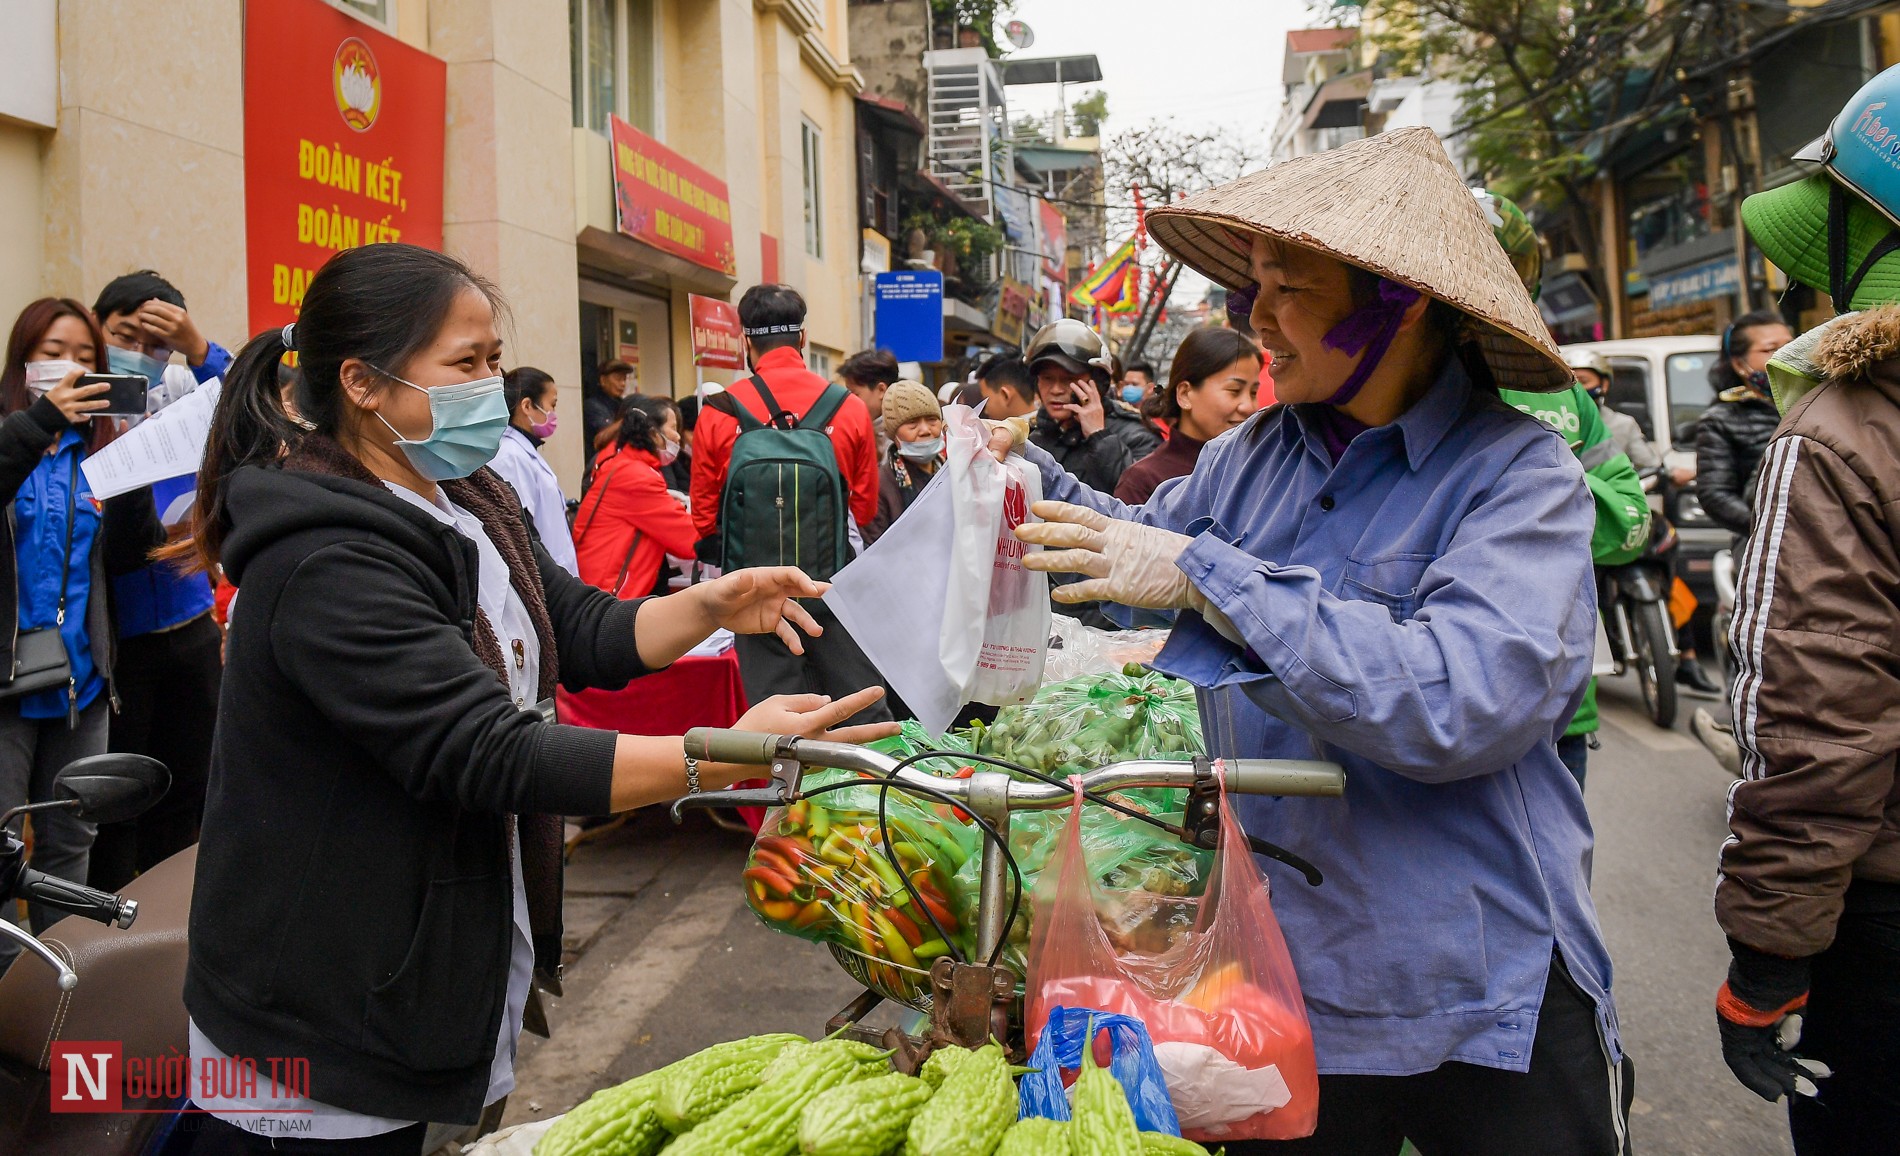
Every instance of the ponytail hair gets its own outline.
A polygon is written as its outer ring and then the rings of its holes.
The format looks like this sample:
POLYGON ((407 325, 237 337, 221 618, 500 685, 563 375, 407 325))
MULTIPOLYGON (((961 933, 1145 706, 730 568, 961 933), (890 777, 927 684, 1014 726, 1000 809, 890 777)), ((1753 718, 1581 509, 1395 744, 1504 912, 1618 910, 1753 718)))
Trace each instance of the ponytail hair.
POLYGON ((191 535, 158 551, 161 558, 192 559, 206 570, 220 562, 222 544, 231 528, 226 502, 229 479, 241 467, 279 463, 309 431, 335 439, 353 405, 341 386, 340 367, 354 358, 393 373, 433 342, 457 297, 471 289, 482 294, 499 315, 505 308, 495 287, 452 256, 406 243, 379 243, 337 253, 311 278, 295 325, 263 331, 246 343, 224 377, 198 476, 191 535), (285 410, 278 374, 286 354, 296 352, 298 361, 294 390, 296 419, 285 410))

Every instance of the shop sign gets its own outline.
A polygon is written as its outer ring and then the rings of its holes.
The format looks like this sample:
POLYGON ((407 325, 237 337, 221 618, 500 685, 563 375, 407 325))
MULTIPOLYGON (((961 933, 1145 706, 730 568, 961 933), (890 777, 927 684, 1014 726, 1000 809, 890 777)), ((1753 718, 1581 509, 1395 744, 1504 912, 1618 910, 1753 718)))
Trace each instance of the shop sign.
POLYGON ((1029 288, 1011 279, 1003 279, 999 285, 999 298, 993 326, 994 335, 1004 344, 1020 347, 1023 343, 1024 331, 1030 306, 1029 288))
POLYGON ((738 371, 745 369, 741 322, 734 306, 725 301, 699 295, 689 295, 692 346, 694 365, 699 368, 738 371))
POLYGON ((1739 289, 1741 281, 1739 264, 1732 258, 1719 258, 1683 269, 1653 276, 1649 280, 1648 307, 1653 310, 1732 295, 1739 289))
POLYGON ((737 276, 727 184, 614 115, 611 122, 617 231, 653 247, 729 276, 737 276))
POLYGON ((438 249, 442 244, 446 64, 318 0, 271 0, 246 4, 244 27, 244 161, 248 312, 252 332, 294 322, 310 279, 334 252, 366 244, 401 241, 438 249))
POLYGON ((899 271, 875 274, 874 323, 876 348, 890 350, 899 361, 937 363, 944 358, 944 277, 939 271, 899 271))

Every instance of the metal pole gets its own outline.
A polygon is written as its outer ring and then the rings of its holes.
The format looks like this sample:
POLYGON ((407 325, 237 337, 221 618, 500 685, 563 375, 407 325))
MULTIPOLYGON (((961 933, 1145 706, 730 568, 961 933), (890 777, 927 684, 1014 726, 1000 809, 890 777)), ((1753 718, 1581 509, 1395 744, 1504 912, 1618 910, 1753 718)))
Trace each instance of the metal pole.
MULTIPOLYGON (((976 952, 975 962, 986 963, 1007 933, 1005 922, 1008 906, 1010 878, 1006 859, 993 841, 985 836, 982 850, 976 952)), ((1001 839, 1008 840, 1010 821, 1007 793, 1010 780, 1006 774, 994 771, 978 771, 969 778, 969 811, 994 824, 1001 839)))

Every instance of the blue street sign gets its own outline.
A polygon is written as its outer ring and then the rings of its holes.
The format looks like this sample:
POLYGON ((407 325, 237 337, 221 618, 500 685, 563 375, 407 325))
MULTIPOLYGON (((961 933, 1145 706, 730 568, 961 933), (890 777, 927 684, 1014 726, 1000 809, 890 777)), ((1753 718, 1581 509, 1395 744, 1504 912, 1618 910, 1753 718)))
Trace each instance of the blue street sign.
POLYGON ((943 273, 936 271, 902 271, 875 274, 875 347, 892 352, 898 360, 931 363, 942 362, 944 355, 944 335, 943 312, 944 290, 943 273))

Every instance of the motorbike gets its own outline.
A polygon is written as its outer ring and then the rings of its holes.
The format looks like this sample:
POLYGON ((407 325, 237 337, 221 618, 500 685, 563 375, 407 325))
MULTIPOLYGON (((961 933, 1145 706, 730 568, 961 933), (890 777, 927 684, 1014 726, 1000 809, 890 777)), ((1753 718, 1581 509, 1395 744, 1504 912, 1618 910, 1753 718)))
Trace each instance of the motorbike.
POLYGON ((48 876, 25 865, 26 847, 11 825, 18 816, 63 809, 88 822, 109 823, 131 819, 161 799, 171 780, 165 765, 145 756, 118 753, 81 758, 62 769, 54 781, 52 800, 12 809, 0 817, 0 903, 23 899, 70 914, 38 935, 0 920, 0 935, 17 941, 22 950, 0 980, 0 1152, 114 1156, 153 1152, 174 1104, 129 1112, 53 1111, 55 1083, 69 1077, 53 1065, 55 1044, 82 1042, 114 1042, 127 1060, 175 1056, 181 1087, 185 1071, 186 1019, 181 999, 185 962, 185 925, 196 849, 183 852, 136 879, 120 896, 48 876))
MULTIPOLYGON (((1623 565, 1598 567, 1599 603, 1618 676, 1634 669, 1648 717, 1659 727, 1672 728, 1678 709, 1676 669, 1680 654, 1668 603, 1672 583, 1668 554, 1677 547, 1677 534, 1667 519, 1654 512, 1657 503, 1653 501, 1650 538, 1642 556, 1623 565)), ((1653 493, 1660 479, 1652 471, 1644 476, 1645 490, 1653 493)))
MULTIPOLYGON (((18 940, 24 951, 0 978, 0 1155, 54 1153, 64 1156, 178 1156, 189 1151, 195 1137, 186 1108, 194 1075, 189 1065, 188 1016, 182 998, 187 958, 187 930, 197 851, 195 845, 154 866, 114 895, 46 876, 24 866, 25 846, 9 829, 0 831, 0 902, 23 898, 82 918, 63 918, 37 936, 0 919, 0 935, 18 940), (54 1063, 54 1045, 81 1042, 114 1045, 120 1054, 119 1102, 113 1109, 55 1111, 54 1100, 72 1090, 73 1073, 54 1063)), ((156 804, 170 784, 164 765, 143 755, 107 754, 74 761, 55 778, 53 800, 0 814, 0 829, 20 814, 59 808, 96 823, 122 822, 156 804)), ((499 1126, 506 1096, 475 1125, 431 1124, 422 1151, 439 1154, 450 1142, 467 1143, 499 1126)), ((78 1087, 91 1092, 82 1076, 78 1087)))

